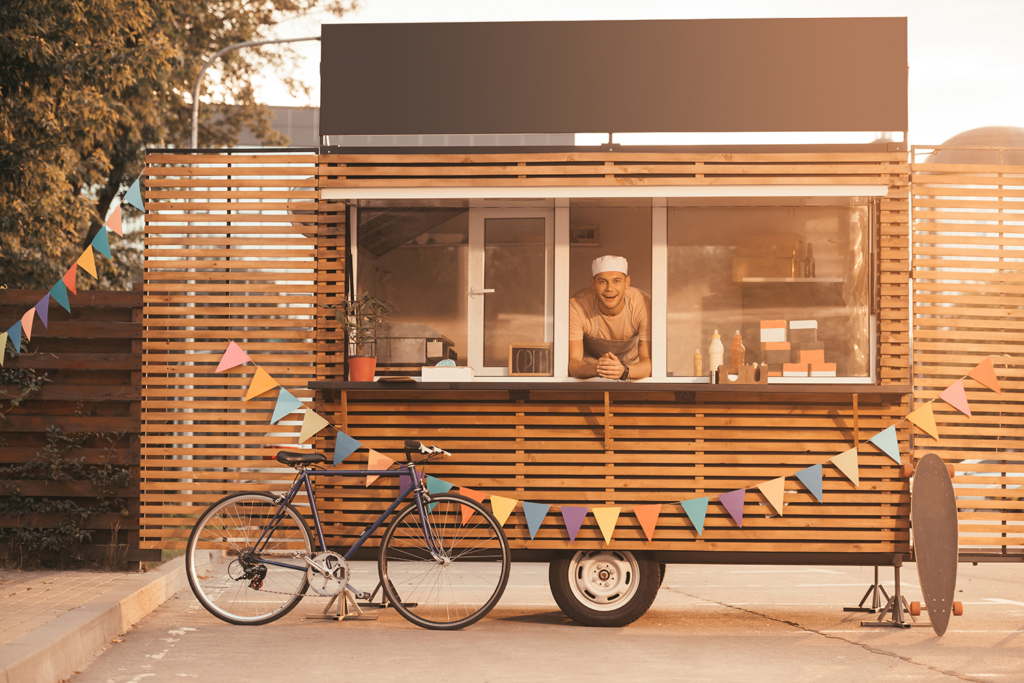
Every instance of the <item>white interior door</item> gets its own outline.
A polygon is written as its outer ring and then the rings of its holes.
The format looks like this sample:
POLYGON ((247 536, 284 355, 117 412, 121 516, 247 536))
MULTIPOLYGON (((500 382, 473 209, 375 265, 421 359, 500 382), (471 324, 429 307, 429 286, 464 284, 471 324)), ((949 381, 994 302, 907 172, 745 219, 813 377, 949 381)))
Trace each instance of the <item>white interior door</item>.
POLYGON ((509 343, 537 344, 553 341, 554 321, 554 211, 550 209, 471 208, 469 238, 469 336, 468 363, 480 377, 508 375, 509 343))

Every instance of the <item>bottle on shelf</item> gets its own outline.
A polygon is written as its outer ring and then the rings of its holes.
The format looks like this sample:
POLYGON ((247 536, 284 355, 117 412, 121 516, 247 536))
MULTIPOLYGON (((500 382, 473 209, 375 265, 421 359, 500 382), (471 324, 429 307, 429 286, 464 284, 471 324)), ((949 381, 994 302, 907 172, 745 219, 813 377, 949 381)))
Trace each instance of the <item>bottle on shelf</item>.
POLYGON ((694 359, 694 368, 693 372, 694 376, 699 377, 703 376, 702 361, 702 357, 699 348, 695 350, 694 359))
POLYGON ((724 362, 724 347, 717 329, 715 329, 712 338, 708 351, 710 377, 712 385, 717 383, 717 375, 718 369, 724 362))
POLYGON ((813 253, 813 245, 809 243, 807 245, 807 254, 804 266, 804 277, 809 278, 815 278, 815 263, 813 253))
POLYGON ((737 374, 739 369, 744 363, 746 350, 740 334, 738 330, 736 330, 730 352, 730 374, 737 374))

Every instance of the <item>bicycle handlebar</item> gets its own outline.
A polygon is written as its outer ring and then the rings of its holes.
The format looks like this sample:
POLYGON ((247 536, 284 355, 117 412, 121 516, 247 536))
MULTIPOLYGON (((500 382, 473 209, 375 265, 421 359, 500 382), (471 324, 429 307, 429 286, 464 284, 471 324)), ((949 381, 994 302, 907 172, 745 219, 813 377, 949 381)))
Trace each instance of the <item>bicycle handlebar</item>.
POLYGON ((417 450, 422 454, 428 455, 439 454, 445 457, 451 457, 450 453, 436 446, 428 446, 416 440, 406 440, 404 444, 407 462, 412 463, 412 451, 417 450))

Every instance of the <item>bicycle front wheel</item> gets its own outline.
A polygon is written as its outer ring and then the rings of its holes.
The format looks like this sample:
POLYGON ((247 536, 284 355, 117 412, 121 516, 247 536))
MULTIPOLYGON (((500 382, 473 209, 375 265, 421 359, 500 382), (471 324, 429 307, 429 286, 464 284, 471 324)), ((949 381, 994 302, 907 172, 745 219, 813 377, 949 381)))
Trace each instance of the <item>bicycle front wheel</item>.
POLYGON ((310 557, 314 540, 302 515, 291 506, 280 506, 269 493, 243 493, 230 495, 213 504, 198 520, 189 538, 186 553, 186 574, 192 590, 202 605, 215 616, 232 624, 256 625, 268 623, 286 614, 298 604, 308 588, 306 565, 295 553, 310 557))
POLYGON ((460 495, 446 494, 433 496, 424 521, 414 503, 402 510, 389 526, 383 538, 379 558, 379 572, 382 585, 393 607, 412 623, 428 629, 455 630, 472 624, 484 617, 500 599, 509 577, 510 553, 506 536, 492 514, 476 501, 460 495))

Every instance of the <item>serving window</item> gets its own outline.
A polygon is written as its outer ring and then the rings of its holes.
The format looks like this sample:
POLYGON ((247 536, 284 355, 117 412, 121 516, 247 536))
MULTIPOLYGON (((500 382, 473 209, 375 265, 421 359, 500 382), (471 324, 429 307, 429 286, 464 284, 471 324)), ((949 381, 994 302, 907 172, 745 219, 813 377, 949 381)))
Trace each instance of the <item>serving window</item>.
POLYGON ((872 311, 872 232, 878 200, 866 196, 680 197, 535 197, 507 198, 351 199, 351 262, 356 290, 389 302, 396 309, 380 333, 377 365, 415 376, 417 368, 447 359, 474 369, 476 377, 506 376, 512 347, 551 348, 550 377, 562 381, 568 376, 568 298, 590 284, 592 260, 611 253, 628 259, 631 286, 651 295, 653 377, 654 382, 707 382, 709 342, 717 329, 728 359, 734 336, 738 331, 746 348, 746 363, 763 364, 771 382, 864 382, 873 380, 875 335, 872 311), (702 357, 701 374, 697 376, 693 357, 698 349, 702 357))

